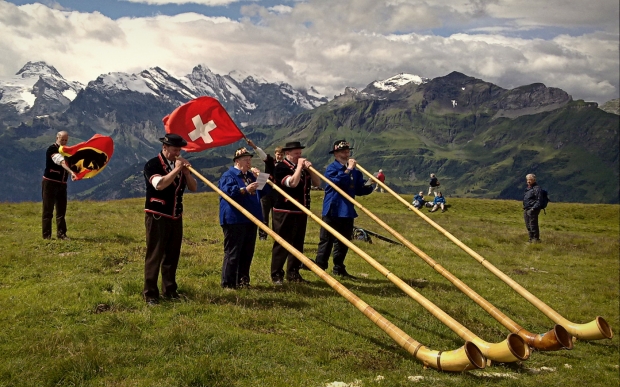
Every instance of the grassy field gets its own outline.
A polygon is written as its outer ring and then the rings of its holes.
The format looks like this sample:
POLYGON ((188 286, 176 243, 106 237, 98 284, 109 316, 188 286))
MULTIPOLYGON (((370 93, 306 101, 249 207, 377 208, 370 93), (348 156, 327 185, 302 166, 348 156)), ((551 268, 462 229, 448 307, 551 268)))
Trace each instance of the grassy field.
MULTIPOLYGON (((258 241, 252 268, 252 290, 224 291, 219 285, 223 253, 221 228, 218 223, 218 197, 212 193, 186 194, 185 236, 178 276, 182 300, 148 307, 141 298, 145 244, 143 199, 102 202, 70 202, 67 218, 71 241, 41 240, 40 203, 0 204, 0 386, 479 386, 617 386, 619 382, 619 340, 577 341, 572 351, 534 352, 527 362, 495 364, 482 370, 453 374, 426 368, 343 298, 310 271, 304 273, 310 284, 275 287, 270 282, 269 267, 272 241, 258 241)), ((448 198, 449 211, 428 215, 570 321, 585 324, 602 315, 618 334, 619 322, 619 206, 551 203, 545 215, 541 215, 542 244, 528 245, 519 202, 509 201, 448 198)), ((374 194, 359 200, 368 208, 531 333, 545 333, 555 324, 456 246, 387 194, 374 194)), ((509 332, 408 249, 376 240, 371 244, 355 241, 361 248, 481 338, 492 343, 504 340, 509 332)), ((433 350, 449 351, 461 347, 464 341, 351 251, 346 260, 348 271, 360 278, 342 283, 407 334, 433 350)), ((306 256, 315 257, 319 227, 310 220, 305 247, 306 256)), ((389 236, 364 214, 355 225, 389 236)), ((313 192, 313 210, 318 214, 323 192, 313 192)))

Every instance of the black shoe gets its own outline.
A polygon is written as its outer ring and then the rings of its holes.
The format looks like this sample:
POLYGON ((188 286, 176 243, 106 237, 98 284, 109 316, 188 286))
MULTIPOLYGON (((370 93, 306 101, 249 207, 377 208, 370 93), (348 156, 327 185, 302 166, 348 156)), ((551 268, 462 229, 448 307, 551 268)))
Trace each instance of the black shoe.
POLYGON ((159 304, 159 300, 156 298, 147 298, 146 300, 146 304, 150 306, 154 306, 159 304))
POLYGON ((65 235, 63 234, 64 235, 59 235, 57 238, 61 240, 63 240, 70 241, 71 239, 65 235))
POLYGON ((344 278, 355 279, 358 278, 350 274, 345 270, 347 269, 340 269, 338 270, 334 270, 331 272, 335 275, 344 278))
POLYGON ((301 275, 297 274, 292 276, 287 277, 287 280, 292 283, 309 283, 309 281, 305 280, 301 275))
POLYGON ((164 293, 162 296, 167 299, 172 300, 177 300, 181 298, 181 297, 178 292, 174 291, 172 292, 164 293))

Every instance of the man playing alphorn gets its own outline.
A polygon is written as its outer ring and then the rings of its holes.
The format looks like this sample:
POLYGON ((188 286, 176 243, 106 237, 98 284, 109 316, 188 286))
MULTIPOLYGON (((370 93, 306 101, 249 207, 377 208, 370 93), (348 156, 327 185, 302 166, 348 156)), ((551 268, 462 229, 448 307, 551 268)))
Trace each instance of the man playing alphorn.
MULTIPOLYGON (((332 149, 329 153, 334 155, 335 159, 326 169, 325 176, 351 197, 367 195, 373 192, 373 185, 365 185, 364 177, 362 173, 356 169, 356 160, 350 157, 350 144, 344 140, 335 141, 332 149)), ((341 234, 350 240, 353 232, 354 220, 357 216, 354 206, 350 201, 346 199, 328 184, 325 190, 322 215, 322 220, 341 234)), ((344 277, 355 278, 346 271, 344 260, 349 248, 328 232, 325 228, 321 227, 320 232, 320 239, 315 263, 325 271, 328 267, 328 261, 333 248, 333 274, 344 277)))
MULTIPOLYGON (((274 179, 277 186, 307 208, 310 208, 310 193, 311 185, 319 186, 321 178, 310 172, 311 162, 301 157, 303 147, 299 141, 286 143, 282 150, 285 154, 284 160, 276 164, 274 172, 274 179)), ((307 215, 299 209, 282 195, 278 193, 273 209, 273 231, 275 232, 301 252, 303 252, 307 222, 307 215)), ((271 274, 272 281, 276 285, 281 285, 284 278, 284 264, 287 263, 286 274, 286 279, 291 282, 306 282, 299 273, 301 262, 277 242, 274 242, 272 251, 271 274)))

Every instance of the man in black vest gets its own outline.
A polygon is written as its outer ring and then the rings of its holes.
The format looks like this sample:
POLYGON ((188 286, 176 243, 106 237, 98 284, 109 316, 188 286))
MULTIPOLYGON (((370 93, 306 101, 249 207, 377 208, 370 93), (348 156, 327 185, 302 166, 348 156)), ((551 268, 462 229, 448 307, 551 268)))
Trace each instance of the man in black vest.
POLYGON ((159 301, 159 290, 157 285, 160 269, 162 278, 162 294, 165 298, 178 299, 176 275, 182 241, 183 231, 182 215, 183 209, 182 198, 186 187, 191 191, 196 191, 197 183, 188 168, 191 164, 180 156, 181 147, 186 146, 187 142, 177 134, 168 134, 159 139, 162 143, 162 150, 158 156, 145 163, 144 172, 146 187, 145 218, 146 236, 145 280, 143 294, 146 302, 150 305, 156 305, 159 301))
POLYGON ((66 131, 60 131, 57 134, 55 143, 49 146, 46 152, 46 164, 43 176, 42 185, 42 235, 44 239, 51 239, 54 208, 56 209, 56 217, 57 239, 68 239, 66 235, 67 229, 65 217, 67 205, 67 179, 70 174, 73 181, 76 177, 75 173, 71 171, 64 158, 59 152, 59 148, 67 144, 69 136, 66 131))
MULTIPOLYGON (((321 178, 308 170, 313 164, 301 156, 303 147, 299 142, 289 142, 281 149, 285 154, 283 161, 276 164, 274 171, 274 179, 277 186, 307 208, 310 208, 310 193, 311 185, 318 186, 321 178)), ((303 252, 307 222, 307 215, 279 193, 273 206, 272 229, 299 251, 303 252)), ((272 280, 275 285, 281 285, 284 278, 284 265, 287 261, 286 279, 292 282, 306 282, 299 273, 301 262, 277 242, 274 242, 272 251, 271 274, 272 280)))

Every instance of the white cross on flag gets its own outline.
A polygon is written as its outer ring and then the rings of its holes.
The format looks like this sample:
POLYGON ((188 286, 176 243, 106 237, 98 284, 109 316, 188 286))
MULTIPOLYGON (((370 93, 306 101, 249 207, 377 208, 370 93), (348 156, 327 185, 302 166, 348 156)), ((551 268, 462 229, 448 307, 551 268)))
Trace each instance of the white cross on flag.
POLYGON ((166 133, 174 133, 179 135, 185 139, 189 144, 183 149, 189 152, 196 152, 211 148, 227 145, 235 142, 244 137, 243 133, 239 129, 223 107, 215 98, 204 96, 190 101, 174 110, 171 114, 163 118, 166 133))

